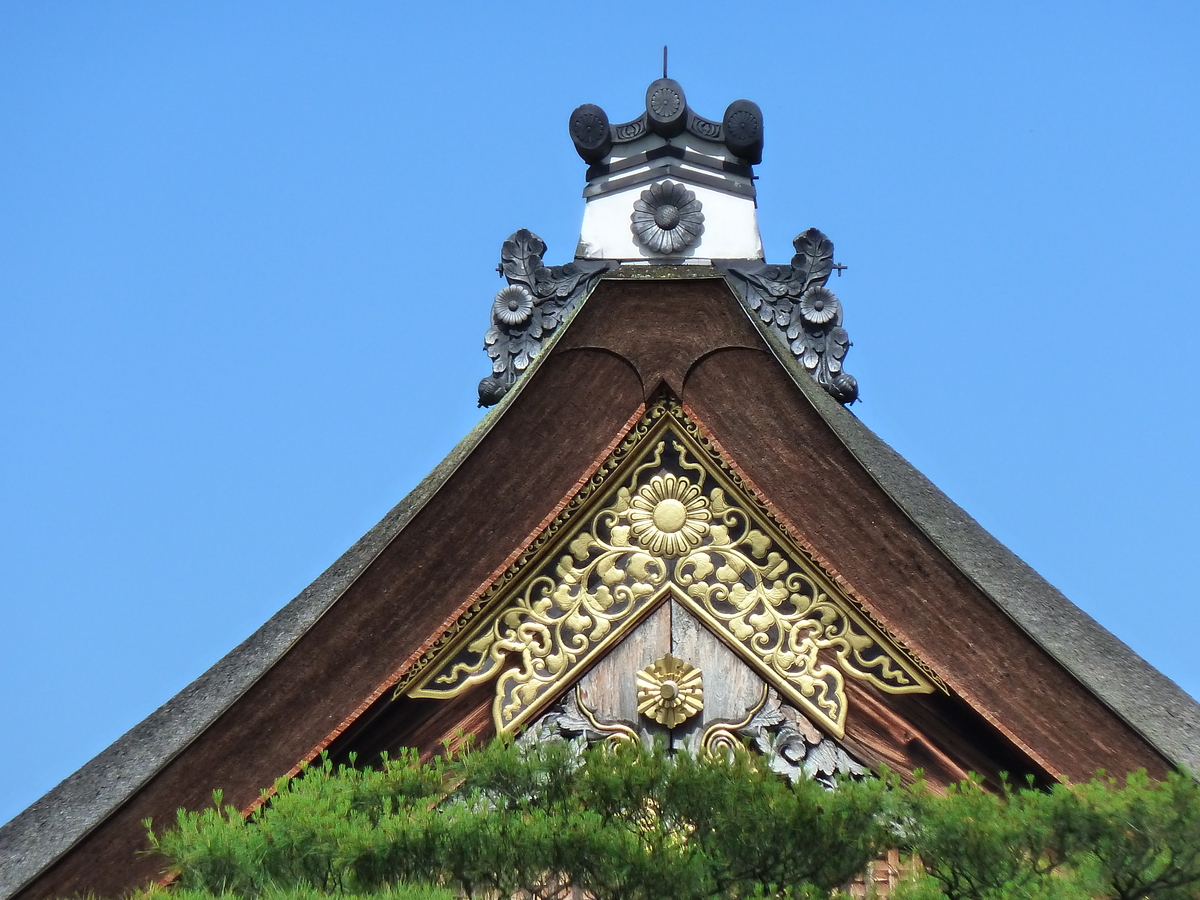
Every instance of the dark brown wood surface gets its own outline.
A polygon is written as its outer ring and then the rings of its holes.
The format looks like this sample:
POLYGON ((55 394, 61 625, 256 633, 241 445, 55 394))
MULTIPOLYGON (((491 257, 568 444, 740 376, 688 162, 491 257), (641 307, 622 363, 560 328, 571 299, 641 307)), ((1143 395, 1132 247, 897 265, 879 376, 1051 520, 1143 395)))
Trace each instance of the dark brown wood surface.
POLYGON ((664 382, 679 396, 689 369, 707 354, 730 346, 766 350, 764 343, 720 278, 671 281, 602 281, 554 352, 583 347, 601 348, 617 354, 631 363, 640 376, 647 400, 664 382))
POLYGON ((942 788, 973 773, 983 777, 986 784, 994 789, 1000 788, 999 773, 1007 773, 1013 783, 1023 784, 1027 775, 1041 785, 1053 783, 1054 779, 959 698, 941 693, 926 695, 886 695, 869 685, 849 680, 847 688, 849 710, 843 744, 856 758, 873 768, 885 765, 907 782, 920 769, 931 786, 942 788))
POLYGON ((1116 772, 1145 767, 1159 776, 1168 770, 1166 760, 1023 632, 925 537, 858 463, 771 357, 761 352, 733 349, 704 358, 689 375, 683 398, 696 417, 795 534, 816 551, 851 586, 872 612, 963 699, 1040 766, 1059 779, 1084 780, 1100 768, 1116 772))
POLYGON ((999 765, 1058 778, 1085 778, 1101 766, 1115 772, 1144 767, 1159 775, 1168 768, 1161 756, 1025 635, 919 531, 852 456, 772 356, 721 279, 686 279, 667 281, 603 281, 530 384, 457 472, 304 637, 215 723, 117 811, 19 895, 24 900, 91 892, 114 897, 158 874, 161 862, 135 853, 145 846, 142 818, 169 823, 177 807, 204 807, 213 788, 225 789, 227 802, 246 806, 277 778, 349 726, 335 748, 345 752, 356 733, 364 743, 417 739, 427 750, 464 722, 482 724, 490 699, 481 691, 442 711, 421 705, 387 704, 380 693, 391 675, 440 632, 574 491, 647 398, 664 382, 676 391, 729 458, 803 544, 811 548, 875 615, 948 683, 953 697, 904 699, 855 690, 847 743, 905 769, 919 762, 948 780, 967 768, 999 765))
POLYGON ((681 391, 684 401, 733 462, 798 537, 899 637, 952 686, 952 696, 889 696, 853 681, 846 745, 872 764, 885 763, 905 775, 921 767, 934 783, 945 784, 974 770, 992 779, 999 771, 1040 780, 1088 778, 1099 767, 1120 772, 1142 767, 1161 775, 1168 765, 1156 751, 1033 642, 935 547, 866 473, 773 358, 722 281, 699 280, 603 282, 555 351, 588 346, 620 354, 638 368, 647 397, 663 382, 681 391))
POLYGON ((122 807, 18 895, 24 900, 89 893, 113 898, 161 873, 162 860, 136 854, 146 846, 143 818, 167 825, 179 807, 196 809, 209 805, 213 788, 223 788, 226 802, 243 808, 321 743, 414 652, 456 614, 456 609, 494 574, 605 454, 609 444, 642 405, 642 391, 634 370, 614 354, 578 349, 548 360, 528 387, 456 473, 304 637, 232 707, 122 807))

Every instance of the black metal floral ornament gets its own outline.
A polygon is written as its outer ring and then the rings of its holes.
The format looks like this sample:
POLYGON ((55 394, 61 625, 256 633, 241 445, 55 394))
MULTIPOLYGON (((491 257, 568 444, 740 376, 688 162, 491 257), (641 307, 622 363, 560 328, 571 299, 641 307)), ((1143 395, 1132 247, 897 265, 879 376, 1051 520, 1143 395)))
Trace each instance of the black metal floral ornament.
POLYGON ((834 267, 832 241, 816 228, 810 228, 793 241, 796 253, 789 265, 781 266, 762 263, 729 263, 721 266, 729 283, 745 305, 786 342, 798 361, 828 393, 843 404, 852 404, 859 397, 857 380, 843 369, 843 361, 851 343, 842 323, 842 306, 826 283, 834 267))
POLYGON ((493 305, 493 319, 497 324, 512 327, 517 327, 526 324, 532 316, 535 306, 533 294, 525 287, 519 284, 512 284, 498 292, 493 305))
POLYGON ((654 252, 665 254, 676 253, 695 244, 704 230, 702 205, 693 192, 681 184, 666 180, 652 185, 635 201, 631 221, 631 229, 637 241, 654 252))
POLYGON ((498 292, 491 306, 491 326, 485 335, 484 348, 492 360, 492 374, 479 383, 479 406, 491 406, 498 402, 508 391, 520 375, 540 353, 546 341, 584 296, 588 294, 600 275, 617 264, 609 261, 575 261, 562 266, 546 267, 541 259, 547 247, 537 235, 522 228, 502 244, 500 271, 509 283, 498 292))

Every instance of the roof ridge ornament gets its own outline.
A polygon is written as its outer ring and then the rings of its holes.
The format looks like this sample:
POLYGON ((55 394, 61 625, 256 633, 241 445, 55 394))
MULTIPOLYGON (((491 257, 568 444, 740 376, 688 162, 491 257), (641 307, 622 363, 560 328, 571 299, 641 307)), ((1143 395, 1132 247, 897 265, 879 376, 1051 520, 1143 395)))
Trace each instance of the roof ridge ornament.
POLYGON ((839 274, 846 267, 833 263, 834 244, 824 233, 811 227, 796 237, 793 244, 797 252, 789 265, 782 266, 750 261, 728 261, 715 263, 740 301, 786 344, 801 366, 837 401, 848 406, 858 399, 858 381, 843 369, 843 360, 852 343, 844 326, 842 304, 826 284, 832 271, 837 268, 839 274))
POLYGON ((492 406, 507 393, 520 375, 540 354, 547 340, 588 293, 602 274, 616 266, 616 262, 577 260, 561 266, 546 267, 542 262, 546 247, 542 239, 527 229, 519 229, 503 243, 497 272, 509 282, 494 298, 491 311, 492 324, 485 336, 484 348, 493 361, 493 373, 479 383, 479 407, 492 406))
POLYGON ((615 145, 631 143, 651 133, 666 138, 676 137, 686 132, 708 141, 722 144, 746 166, 761 163, 763 147, 763 119, 760 107, 752 101, 741 98, 729 104, 721 121, 714 121, 701 116, 688 106, 682 86, 676 81, 665 76, 650 83, 646 93, 646 111, 631 121, 612 125, 604 110, 596 104, 582 104, 571 113, 569 129, 576 151, 585 162, 596 164, 603 160, 615 145))
POLYGON ((644 111, 635 119, 613 125, 602 108, 592 103, 576 107, 569 120, 569 132, 576 151, 588 165, 583 193, 586 203, 576 259, 618 259, 641 263, 707 261, 711 259, 762 259, 762 245, 756 218, 756 193, 753 166, 761 161, 763 146, 763 111, 750 100, 736 100, 728 106, 721 121, 704 118, 689 107, 682 85, 665 75, 651 83, 645 93, 644 111), (659 191, 670 183, 693 193, 697 211, 704 206, 705 229, 683 228, 677 224, 640 227, 634 206, 647 190, 659 191), (631 213, 636 227, 630 233, 631 213))
POLYGON ((647 190, 642 191, 631 215, 631 230, 638 243, 657 252, 670 253, 682 250, 695 244, 703 233, 704 216, 701 203, 685 185, 666 180, 651 185, 647 190))

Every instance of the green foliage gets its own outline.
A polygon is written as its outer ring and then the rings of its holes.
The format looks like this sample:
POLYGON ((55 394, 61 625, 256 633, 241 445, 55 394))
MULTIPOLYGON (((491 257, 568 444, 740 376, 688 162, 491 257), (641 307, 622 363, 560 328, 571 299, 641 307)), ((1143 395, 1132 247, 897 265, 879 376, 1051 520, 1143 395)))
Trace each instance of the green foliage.
POLYGON ((1143 772, 1133 774, 1122 791, 1113 779, 1098 779, 1072 792, 1079 806, 1085 843, 1091 852, 1083 861, 1092 879, 1093 894, 1114 900, 1135 900, 1146 897, 1156 900, 1183 900, 1200 895, 1200 805, 1196 781, 1177 772, 1160 783, 1151 782, 1143 772))
MULTIPOLYGON (((339 895, 344 900, 458 900, 450 890, 426 885, 398 885, 369 894, 355 895, 339 895)), ((309 886, 294 886, 284 887, 276 885, 265 888, 259 896, 264 900, 328 900, 329 894, 309 886)), ((233 895, 201 889, 179 887, 164 891, 155 891, 152 896, 143 896, 136 900, 230 900, 233 895), (157 896, 161 893, 170 896, 157 896)))
POLYGON ((988 794, 975 779, 956 785, 944 796, 936 796, 919 783, 909 790, 901 843, 923 863, 898 900, 1167 900, 1191 900, 1200 896, 1200 788, 1190 776, 1175 772, 1161 782, 1153 782, 1143 772, 1131 774, 1124 785, 1103 776, 1077 786, 1057 785, 1049 791, 1007 789, 1001 794, 988 794))
POLYGON ((332 894, 381 900, 448 900, 449 896, 556 898, 565 885, 580 888, 599 900, 722 900, 740 898, 819 900, 836 893, 891 848, 916 860, 897 900, 1188 900, 1200 896, 1200 791, 1190 778, 1175 774, 1159 784, 1136 774, 1123 786, 1105 777, 1080 786, 986 792, 978 781, 967 781, 940 795, 920 783, 904 790, 891 777, 842 782, 834 792, 808 780, 791 785, 768 770, 753 753, 709 760, 627 745, 583 750, 569 744, 546 744, 529 750, 498 741, 485 748, 423 765, 408 751, 375 769, 335 768, 326 761, 276 786, 277 795, 246 820, 216 794, 214 807, 198 813, 179 811, 175 828, 150 838, 180 876, 174 895, 182 900, 237 897, 252 900, 318 900, 332 894))
POLYGON ((833 793, 808 780, 791 786, 744 753, 732 761, 704 759, 629 746, 584 750, 565 744, 547 744, 530 751, 497 741, 485 749, 421 766, 411 753, 385 762, 377 771, 315 765, 298 778, 278 783, 276 796, 247 819, 220 804, 199 813, 180 811, 175 828, 150 839, 179 872, 183 890, 265 899, 284 889, 369 896, 407 885, 432 885, 475 896, 552 895, 562 883, 584 888, 599 900, 705 900, 709 898, 827 894, 862 870, 886 846, 889 797, 884 781, 849 782, 833 793))

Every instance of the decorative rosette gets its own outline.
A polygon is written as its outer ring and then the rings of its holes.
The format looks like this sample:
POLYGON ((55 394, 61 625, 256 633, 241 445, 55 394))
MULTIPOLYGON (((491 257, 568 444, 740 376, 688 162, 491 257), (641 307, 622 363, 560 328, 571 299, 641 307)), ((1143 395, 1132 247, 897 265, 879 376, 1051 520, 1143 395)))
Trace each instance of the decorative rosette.
POLYGON ((809 288, 801 297, 799 301, 799 310, 804 321, 815 326, 822 326, 835 321, 838 317, 840 310, 840 304, 834 293, 825 286, 815 286, 809 288))
POLYGON ((495 298, 493 305, 493 316, 496 322, 511 327, 515 327, 525 324, 531 317, 535 306, 533 294, 524 286, 517 284, 510 284, 499 291, 495 298))
POLYGON ((638 243, 655 252, 665 254, 676 253, 695 244, 703 232, 702 203, 683 185, 668 180, 651 185, 635 202, 631 220, 631 229, 638 243))
POLYGON ((700 670, 668 653, 650 665, 636 673, 638 712, 669 728, 673 728, 703 709, 702 674, 700 670))
POLYGON ((698 546, 708 531, 712 516, 707 498, 688 479, 671 474, 653 477, 631 500, 629 517, 632 535, 641 547, 652 554, 673 557, 681 556, 698 546))

